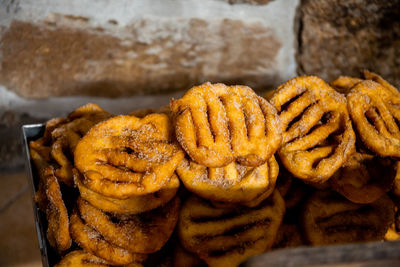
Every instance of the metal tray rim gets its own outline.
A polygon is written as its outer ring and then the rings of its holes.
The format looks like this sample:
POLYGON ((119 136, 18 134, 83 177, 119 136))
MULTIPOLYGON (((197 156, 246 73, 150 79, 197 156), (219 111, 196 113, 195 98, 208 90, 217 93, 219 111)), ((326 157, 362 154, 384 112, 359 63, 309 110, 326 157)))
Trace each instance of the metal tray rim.
POLYGON ((40 213, 39 215, 40 210, 38 206, 34 200, 34 196, 36 192, 34 181, 34 174, 32 168, 32 164, 29 151, 29 139, 33 138, 28 130, 34 130, 38 132, 42 131, 44 128, 44 124, 28 124, 22 126, 21 129, 22 129, 23 145, 26 158, 25 159, 25 169, 28 173, 27 175, 28 183, 31 189, 31 196, 35 223, 35 227, 39 245, 39 250, 40 248, 42 262, 43 266, 47 267, 49 266, 48 255, 48 250, 45 238, 45 234, 46 232, 43 224, 40 219, 40 213))

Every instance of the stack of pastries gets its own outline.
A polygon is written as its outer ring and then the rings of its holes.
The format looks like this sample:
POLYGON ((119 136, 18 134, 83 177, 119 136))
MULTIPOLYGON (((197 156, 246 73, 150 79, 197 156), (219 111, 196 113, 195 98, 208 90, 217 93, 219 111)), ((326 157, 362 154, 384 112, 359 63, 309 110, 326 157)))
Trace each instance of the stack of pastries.
POLYGON ((400 194, 400 172, 398 159, 400 155, 400 92, 375 73, 364 71, 362 79, 342 76, 329 84, 316 76, 302 76, 291 79, 263 97, 258 96, 250 87, 206 83, 192 88, 181 98, 158 110, 138 111, 128 115, 112 115, 94 104, 88 104, 75 110, 65 118, 48 120, 42 137, 30 143, 30 153, 39 178, 35 200, 46 215, 48 223, 47 239, 61 259, 57 266, 237 266, 249 257, 277 248, 384 240, 396 240, 400 238, 400 217, 397 213, 400 194))

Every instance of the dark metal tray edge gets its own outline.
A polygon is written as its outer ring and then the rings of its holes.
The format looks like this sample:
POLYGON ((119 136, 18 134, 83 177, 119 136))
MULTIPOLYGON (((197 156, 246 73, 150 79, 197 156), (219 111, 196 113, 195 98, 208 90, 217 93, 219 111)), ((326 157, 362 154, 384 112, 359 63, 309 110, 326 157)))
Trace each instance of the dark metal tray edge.
POLYGON ((34 175, 29 150, 29 143, 31 140, 35 140, 43 135, 44 129, 45 128, 44 124, 32 124, 28 125, 23 125, 22 127, 23 145, 26 158, 25 163, 25 167, 28 173, 27 176, 29 185, 31 189, 31 195, 35 225, 39 246, 41 254, 42 263, 44 267, 49 267, 48 252, 46 237, 46 231, 45 226, 42 220, 40 219, 43 215, 40 210, 38 206, 34 200, 34 196, 37 190, 35 183, 34 175))

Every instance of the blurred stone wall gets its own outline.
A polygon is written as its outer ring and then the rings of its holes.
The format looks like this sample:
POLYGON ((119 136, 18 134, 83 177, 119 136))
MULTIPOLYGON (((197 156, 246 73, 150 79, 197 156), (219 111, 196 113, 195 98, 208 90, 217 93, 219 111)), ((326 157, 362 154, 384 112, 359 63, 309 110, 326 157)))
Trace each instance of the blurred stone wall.
POLYGON ((360 69, 367 68, 381 74, 396 86, 400 86, 400 1, 354 0, 345 1, 331 0, 146 0, 137 1, 123 0, 116 1, 105 0, 0 0, 0 134, 3 138, 0 142, 0 169, 14 169, 22 165, 23 159, 21 151, 20 126, 26 123, 43 121, 51 117, 63 116, 80 105, 94 101, 113 113, 126 113, 135 109, 165 105, 171 97, 178 97, 191 86, 207 81, 231 84, 245 84, 259 91, 271 89, 290 78, 299 74, 316 74, 329 81, 339 75, 358 75, 360 69))
POLYGON ((400 0, 389 1, 369 0, 349 0, 345 1, 331 0, 320 1, 316 0, 302 0, 300 9, 298 34, 299 42, 297 53, 298 70, 299 74, 316 74, 327 80, 331 80, 340 75, 346 75, 359 76, 360 69, 368 69, 378 73, 399 88, 400 84, 400 0))
POLYGON ((295 74, 295 37, 293 33, 294 17, 297 1, 288 0, 270 1, 247 1, 251 4, 234 1, 209 0, 201 1, 190 0, 144 1, 100 1, 24 0, 17 7, 14 1, 5 13, 1 23, 3 27, 2 34, 0 83, 18 95, 27 98, 43 98, 55 96, 70 96, 80 95, 114 97, 123 97, 146 93, 160 93, 187 89, 196 84, 206 81, 219 81, 238 84, 246 84, 256 89, 263 89, 273 86, 295 74))

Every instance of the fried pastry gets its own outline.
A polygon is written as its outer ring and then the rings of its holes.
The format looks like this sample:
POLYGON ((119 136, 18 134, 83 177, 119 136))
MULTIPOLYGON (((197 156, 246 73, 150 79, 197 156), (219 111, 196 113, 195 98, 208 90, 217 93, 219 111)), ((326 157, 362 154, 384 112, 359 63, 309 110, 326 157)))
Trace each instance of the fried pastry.
POLYGON ((355 136, 347 110, 345 97, 334 90, 329 85, 319 78, 314 76, 303 76, 294 78, 285 83, 279 87, 270 101, 278 111, 283 135, 283 143, 278 153, 283 164, 292 174, 301 179, 316 183, 322 183, 330 178, 341 166, 354 151, 355 136))
POLYGON ((369 154, 355 152, 338 172, 329 180, 332 188, 352 202, 361 204, 372 203, 381 197, 392 188, 393 182, 396 175, 394 167, 394 163, 392 160, 380 158, 369 154))
POLYGON ((278 116, 273 106, 264 99, 256 95, 248 86, 228 86, 221 84, 205 83, 191 88, 181 99, 171 102, 171 110, 175 120, 175 128, 178 141, 194 162, 202 165, 215 168, 225 166, 234 161, 246 166, 260 166, 269 159, 279 147, 281 140, 281 135, 278 116))
POLYGON ((86 252, 82 250, 76 250, 69 253, 65 256, 62 259, 59 263, 54 266, 57 267, 72 267, 70 266, 79 267, 107 267, 109 266, 106 261, 100 258, 86 252))
POLYGON ((274 189, 279 170, 279 167, 273 155, 266 163, 257 167, 244 166, 237 163, 233 162, 224 167, 218 168, 209 168, 198 164, 190 160, 185 159, 181 165, 177 168, 177 173, 182 182, 188 190, 202 197, 215 202, 240 203, 244 205, 250 202, 250 206, 255 206, 270 195, 274 189), (258 198, 258 203, 253 201, 258 198), (263 194, 263 198, 259 197, 263 194))
POLYGON ((367 70, 363 70, 362 75, 364 79, 346 76, 341 76, 336 79, 330 83, 332 87, 336 89, 339 92, 345 95, 347 95, 355 85, 365 80, 371 80, 378 83, 384 87, 389 91, 394 94, 399 94, 398 90, 393 86, 376 73, 371 72, 367 70))
POLYGON ((386 233, 384 237, 384 240, 387 241, 393 241, 400 240, 400 232, 397 231, 394 224, 391 224, 386 233))
POLYGON ((400 112, 400 94, 395 94, 381 85, 370 80, 366 80, 356 85, 347 96, 348 102, 348 106, 351 117, 359 135, 364 144, 371 150, 377 154, 383 156, 400 157, 400 132, 399 128, 400 112))
POLYGON ((72 174, 73 162, 72 158, 76 145, 83 135, 85 135, 90 128, 99 122, 111 117, 112 115, 95 104, 87 104, 81 107, 80 107, 68 115, 67 122, 56 127, 54 129, 51 133, 52 140, 51 149, 51 155, 53 159, 57 164, 57 167, 55 171, 57 178, 67 185, 72 186, 73 184, 73 178, 72 174))
POLYGON ((301 180, 297 179, 294 178, 288 191, 285 195, 284 197, 286 210, 291 210, 296 208, 300 208, 301 205, 310 193, 313 190, 303 182, 301 180))
POLYGON ((385 80, 379 75, 375 73, 371 72, 367 70, 364 70, 363 73, 364 78, 367 80, 371 80, 377 83, 378 83, 385 88, 386 88, 386 90, 390 92, 394 95, 399 95, 399 93, 398 89, 385 80))
POLYGON ((72 155, 76 145, 80 138, 96 123, 112 116, 112 115, 105 111, 95 104, 87 104, 70 113, 67 118, 55 118, 46 122, 45 130, 43 136, 37 140, 30 142, 30 148, 36 150, 46 161, 50 165, 52 165, 55 170, 55 175, 59 181, 69 186, 73 186, 73 179, 72 174, 73 162, 72 155))
POLYGON ((345 76, 340 76, 329 84, 337 91, 342 94, 347 95, 350 91, 352 87, 353 87, 360 82, 363 81, 362 79, 353 77, 345 76))
POLYGON ((386 194, 375 202, 363 205, 350 202, 339 194, 328 191, 317 191, 309 198, 305 204, 302 216, 302 222, 305 238, 309 241, 311 245, 325 245, 346 243, 375 241, 382 240, 390 225, 394 219, 394 204, 386 194))
POLYGON ((278 177, 276 183, 276 187, 277 189, 280 193, 282 197, 285 197, 286 193, 287 194, 291 187, 293 180, 293 176, 285 169, 280 167, 278 177))
POLYGON ((34 141, 30 141, 29 145, 30 149, 30 150, 34 150, 39 153, 40 156, 49 164, 50 164, 52 160, 51 157, 51 145, 52 139, 51 135, 52 131, 61 125, 66 123, 68 119, 64 118, 53 118, 46 122, 45 127, 45 129, 42 137, 34 141))
POLYGON ((73 240, 81 247, 86 251, 96 256, 105 260, 113 265, 124 265, 129 264, 135 262, 143 262, 147 258, 146 254, 133 253, 125 249, 107 242, 102 236, 102 235, 90 227, 85 224, 80 217, 78 210, 75 208, 71 215, 70 222, 71 222, 70 229, 73 240))
POLYGON ((395 164, 395 172, 396 172, 393 184, 393 187, 391 191, 395 196, 400 197, 400 161, 396 161, 395 164))
POLYGON ((128 115, 133 116, 140 118, 142 118, 153 113, 162 113, 167 115, 170 116, 171 114, 170 106, 169 105, 165 105, 158 108, 149 108, 136 110, 129 113, 128 115))
POLYGON ((283 223, 279 228, 277 237, 273 246, 274 249, 283 248, 289 248, 301 246, 305 245, 305 244, 301 231, 298 226, 299 225, 293 224, 283 223))
POLYGON ((84 175, 83 184, 92 190, 109 197, 124 199, 139 195, 144 195, 158 191, 167 185, 175 170, 184 158, 184 153, 177 144, 173 142, 173 132, 168 116, 164 114, 151 114, 141 119, 131 116, 120 115, 100 123, 91 129, 79 142, 74 153, 76 167, 84 175))
POLYGON ((41 211, 45 213, 48 222, 47 233, 47 238, 51 246, 60 254, 62 254, 70 248, 72 242, 69 229, 69 222, 68 213, 64 202, 62 196, 59 183, 54 173, 54 168, 45 159, 46 156, 31 147, 30 152, 31 157, 37 169, 37 172, 39 177, 38 190, 35 194, 34 199, 41 211))
POLYGON ((129 215, 112 216, 107 214, 91 205, 86 201, 78 197, 77 205, 81 218, 87 226, 92 228, 98 232, 106 241, 112 244, 125 249, 133 253, 148 254, 156 252, 167 242, 173 231, 178 220, 180 203, 179 198, 176 198, 163 206, 149 212, 136 215, 129 215))
POLYGON ((210 201, 212 205, 218 208, 224 208, 228 209, 237 208, 239 204, 240 206, 252 208, 257 206, 271 195, 273 191, 272 189, 268 189, 268 190, 263 193, 262 193, 255 198, 249 201, 245 202, 237 203, 231 202, 211 201, 210 201))
POLYGON ((203 267, 207 266, 204 261, 199 258, 194 254, 187 251, 179 244, 176 244, 175 248, 174 249, 173 262, 173 266, 176 267, 203 267))
POLYGON ((54 171, 52 167, 47 167, 44 173, 44 177, 45 181, 44 187, 46 194, 47 198, 47 202, 46 215, 48 223, 47 234, 47 238, 51 246, 53 247, 61 254, 65 251, 70 248, 72 242, 69 229, 69 222, 68 213, 62 197, 59 183, 55 176, 54 171))
POLYGON ((58 181, 54 174, 54 170, 52 166, 47 163, 39 154, 35 149, 31 149, 30 152, 32 158, 38 170, 39 176, 39 181, 38 190, 35 194, 34 202, 38 203, 39 208, 45 213, 48 222, 47 233, 47 238, 51 246, 60 254, 62 254, 70 248, 72 242, 69 229, 69 221, 68 214, 62 195, 58 181))
MULTIPOLYGON (((48 203, 45 186, 47 177, 45 174, 46 169, 51 166, 46 158, 46 154, 48 159, 49 151, 49 149, 43 156, 43 151, 38 150, 31 145, 30 146, 30 156, 33 162, 36 169, 36 173, 37 173, 39 178, 38 185, 38 189, 35 193, 34 197, 34 201, 38 204, 39 208, 42 212, 46 212, 47 207, 48 203)), ((36 144, 33 146, 36 146, 37 142, 36 144)))
POLYGON ((176 194, 180 184, 177 176, 173 174, 166 186, 156 192, 145 195, 134 196, 127 199, 119 199, 105 196, 94 191, 85 186, 82 181, 82 177, 75 167, 73 170, 75 185, 78 187, 81 197, 95 207, 104 211, 116 214, 136 214, 148 211, 156 208, 170 201, 176 194))
POLYGON ((395 216, 394 223, 391 224, 388 230, 385 235, 384 239, 387 241, 391 241, 400 240, 400 212, 396 206, 396 212, 395 216))
POLYGON ((253 208, 217 208, 205 201, 193 195, 183 204, 178 225, 178 231, 180 242, 185 249, 195 254, 205 261, 210 266, 237 266, 243 261, 249 257, 263 252, 272 247, 275 239, 285 211, 283 199, 276 189, 272 195, 258 206, 253 208))

